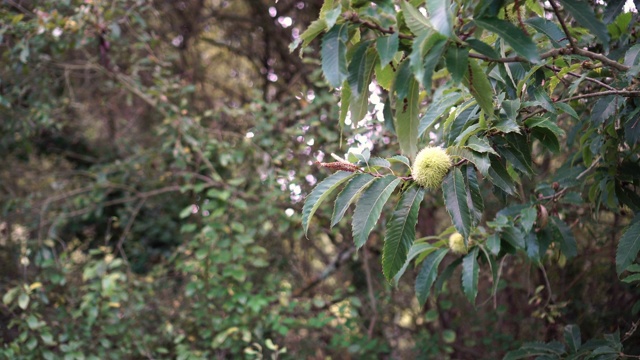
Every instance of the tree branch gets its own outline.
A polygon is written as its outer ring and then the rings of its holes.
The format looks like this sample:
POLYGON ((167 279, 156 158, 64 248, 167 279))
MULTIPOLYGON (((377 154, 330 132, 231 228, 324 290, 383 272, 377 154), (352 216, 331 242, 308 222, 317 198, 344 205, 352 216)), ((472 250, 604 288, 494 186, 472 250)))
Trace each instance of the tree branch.
POLYGON ((555 1, 556 0, 549 0, 549 4, 550 3, 557 18, 560 23, 563 30, 569 42, 572 49, 576 50, 577 48, 576 44, 574 40, 571 36, 567 26, 563 18, 561 17, 559 8, 555 1))

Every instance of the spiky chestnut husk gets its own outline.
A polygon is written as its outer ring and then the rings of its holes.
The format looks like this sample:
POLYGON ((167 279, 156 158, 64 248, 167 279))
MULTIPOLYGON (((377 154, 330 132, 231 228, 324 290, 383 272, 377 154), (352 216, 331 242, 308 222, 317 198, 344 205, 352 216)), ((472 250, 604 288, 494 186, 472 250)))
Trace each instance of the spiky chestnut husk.
POLYGON ((451 166, 451 159, 444 149, 437 147, 426 147, 417 154, 412 171, 412 176, 415 182, 421 186, 427 188, 435 189, 439 187, 451 166))
POLYGON ((463 235, 457 232, 450 235, 449 240, 449 246, 451 250, 455 253, 460 254, 465 254, 468 252, 467 248, 464 243, 464 240, 463 235))

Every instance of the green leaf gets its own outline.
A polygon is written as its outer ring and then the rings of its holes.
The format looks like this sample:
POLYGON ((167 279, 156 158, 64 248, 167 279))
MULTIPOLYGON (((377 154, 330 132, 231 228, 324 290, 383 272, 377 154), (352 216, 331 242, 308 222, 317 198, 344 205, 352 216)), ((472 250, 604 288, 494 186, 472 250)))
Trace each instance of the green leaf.
POLYGON ((379 37, 376 41, 376 48, 378 52, 380 59, 381 67, 385 68, 393 59, 398 50, 399 44, 399 32, 395 32, 389 36, 379 37))
POLYGON ((474 20, 477 25, 496 34, 503 39, 518 53, 532 63, 538 63, 541 61, 535 44, 525 32, 508 21, 502 20, 495 17, 485 17, 483 18, 478 18, 474 20))
POLYGON ((516 190, 515 185, 509 174, 503 164, 494 156, 490 156, 491 166, 488 172, 488 175, 493 184, 504 191, 508 194, 514 196, 516 195, 516 190))
POLYGON ((638 253, 640 250, 640 215, 637 215, 630 224, 621 238, 616 252, 616 269, 619 276, 624 271, 625 271, 637 257, 638 253))
POLYGON ((512 226, 508 226, 503 228, 501 232, 501 238, 506 241, 515 248, 525 250, 525 240, 524 235, 518 227, 512 226))
POLYGON ((29 304, 30 300, 29 296, 25 293, 24 292, 20 294, 18 298, 18 305, 22 310, 26 310, 29 304))
POLYGON ((443 53, 446 42, 444 39, 437 39, 429 50, 427 54, 424 59, 422 75, 416 74, 416 75, 421 82, 427 93, 431 93, 431 89, 432 79, 435 68, 440 61, 443 53))
POLYGON ((636 273, 622 279, 623 282, 628 283, 636 282, 640 282, 640 274, 636 273))
POLYGON ((552 342, 547 344, 541 343, 526 343, 522 345, 520 349, 513 351, 507 353, 503 359, 504 360, 512 360, 530 358, 536 356, 545 356, 550 357, 553 359, 559 359, 559 356, 565 353, 564 346, 560 343, 556 342, 552 342))
POLYGON ((566 10, 575 18, 578 23, 589 30, 601 40, 605 48, 608 48, 610 39, 608 31, 604 24, 596 18, 592 6, 586 2, 575 0, 560 0, 560 1, 564 8, 566 10))
POLYGON ((449 0, 426 0, 426 6, 434 29, 444 36, 449 37, 452 35, 452 14, 450 13, 449 6, 450 5, 449 0))
POLYGON ((565 326, 564 331, 564 335, 565 343, 568 345, 570 353, 577 353, 581 346, 581 334, 580 329, 577 325, 573 324, 565 326))
POLYGON ((528 207, 526 208, 521 210, 520 213, 520 220, 523 230, 527 233, 532 229, 537 217, 537 211, 535 207, 528 207))
POLYGON ((331 227, 335 226, 343 217, 349 207, 362 192, 366 188, 377 178, 369 174, 356 174, 349 182, 339 194, 336 199, 331 222, 331 227))
POLYGON ((339 123, 341 131, 342 136, 342 130, 344 126, 349 109, 351 101, 352 96, 351 90, 349 86, 348 81, 345 80, 341 89, 339 123))
POLYGON ((445 282, 450 278, 455 270, 462 262, 463 258, 459 257, 448 265, 440 274, 437 279, 433 286, 434 296, 437 296, 441 292, 445 282))
POLYGON ((428 19, 413 6, 409 3, 403 0, 400 4, 407 25, 413 34, 416 35, 432 29, 432 27, 428 19))
MULTIPOLYGON (((320 34, 325 30, 326 26, 326 22, 321 19, 317 19, 310 24, 307 28, 300 36, 302 40, 302 48, 307 47, 310 43, 312 41, 320 34)), ((291 52, 297 48, 297 47, 290 47, 291 52)))
POLYGON ((408 255, 407 253, 407 258, 401 269, 397 272, 393 279, 393 283, 397 285, 400 278, 404 273, 411 262, 415 258, 419 255, 421 255, 427 252, 431 252, 436 250, 437 248, 432 245, 432 244, 424 242, 414 243, 409 250, 408 255))
POLYGON ((496 141, 499 145, 497 148, 498 152, 510 163, 514 166, 513 167, 526 174, 533 174, 531 152, 527 138, 525 136, 513 133, 509 133, 504 138, 496 141))
POLYGON ((442 186, 446 208, 457 231, 462 234, 466 244, 470 235, 472 222, 471 215, 467 200, 467 194, 465 186, 465 181, 460 170, 456 167, 451 170, 444 179, 442 186))
POLYGON ((489 142, 486 138, 479 138, 476 136, 471 136, 468 140, 466 146, 467 147, 477 152, 482 153, 490 153, 495 155, 499 155, 493 148, 489 142))
POLYGON ((367 81, 367 71, 371 71, 371 69, 367 69, 367 51, 372 41, 364 41, 358 45, 351 58, 351 60, 348 66, 348 80, 351 91, 354 98, 358 98, 365 92, 369 85, 367 81))
POLYGON ((577 256, 577 246, 576 241, 571 230, 565 222, 554 216, 551 218, 556 227, 557 228, 553 230, 556 232, 556 239, 560 239, 560 247, 562 252, 568 259, 577 256))
POLYGON ((486 242, 487 248, 493 255, 498 255, 500 251, 501 246, 500 241, 498 234, 493 234, 488 237, 486 242))
POLYGON ((15 287, 13 288, 12 288, 5 293, 2 300, 3 300, 3 304, 8 306, 15 298, 18 294, 20 290, 20 287, 15 287))
POLYGON ((419 116, 419 84, 412 76, 408 81, 408 94, 403 103, 396 103, 396 121, 395 128, 402 153, 408 157, 413 158, 417 151, 419 116))
POLYGON ((471 38, 466 41, 473 50, 488 57, 492 59, 497 59, 501 57, 490 45, 480 40, 471 38))
POLYGON ((483 176, 487 176, 491 165, 488 156, 484 154, 477 153, 473 151, 463 147, 449 146, 446 151, 449 155, 461 158, 473 163, 483 176))
POLYGON ((525 243, 527 256, 528 256, 530 260, 537 262, 540 260, 540 252, 538 240, 534 231, 529 231, 525 237, 525 243))
POLYGON ((540 17, 534 17, 525 21, 528 25, 532 26, 535 30, 547 36, 551 41, 555 48, 568 46, 569 42, 566 36, 554 22, 544 19, 540 17))
POLYGON ((348 40, 348 28, 347 24, 340 24, 334 26, 331 30, 324 35, 322 43, 321 55, 322 59, 322 67, 323 73, 329 84, 335 88, 339 87, 348 75, 347 68, 346 47, 346 43, 348 40))
POLYGON ((477 259, 479 248, 475 247, 463 258, 462 265, 462 287, 465 294, 470 303, 475 304, 475 300, 477 296, 478 290, 478 285, 479 265, 477 259))
POLYGON ((438 266, 444 257, 448 252, 448 248, 443 248, 437 250, 432 253, 425 259, 416 279, 415 288, 416 294, 420 305, 424 305, 429 295, 431 287, 436 279, 438 266))
POLYGON ((469 67, 463 80, 463 84, 468 87, 471 93, 476 100, 481 109, 484 111, 487 116, 493 116, 494 112, 493 101, 493 90, 487 76, 478 63, 478 62, 473 59, 468 60, 469 67))
POLYGON ((372 79, 378 54, 372 49, 368 50, 362 68, 362 72, 357 75, 358 79, 354 80, 354 84, 359 84, 360 92, 359 96, 356 97, 352 88, 352 98, 350 106, 352 124, 356 124, 365 117, 368 111, 369 99, 369 85, 372 79))
POLYGON ((451 74, 453 82, 457 84, 462 80, 468 68, 468 59, 469 49, 465 47, 461 48, 453 46, 450 46, 447 50, 445 58, 446 64, 448 70, 451 74))
POLYGON ((462 166, 462 171, 465 176, 465 184, 467 191, 467 201, 469 209, 471 209, 472 217, 472 226, 476 226, 481 221, 484 210, 484 204, 477 179, 476 170, 473 166, 467 165, 462 166))
POLYGON ((411 168, 409 159, 405 156, 401 155, 396 155, 389 158, 387 159, 391 162, 397 162, 401 163, 405 165, 409 168, 411 168))
POLYGON ((325 179, 316 186, 310 194, 306 197, 302 213, 302 225, 306 235, 308 232, 309 222, 313 215, 320 205, 335 189, 355 175, 354 173, 343 171, 338 171, 325 179))
POLYGON ((364 245, 369 235, 379 218, 383 207, 401 180, 393 175, 388 175, 382 178, 379 178, 369 187, 365 191, 361 196, 357 203, 353 218, 352 227, 353 237, 356 247, 359 248, 364 245))
POLYGON ((413 186, 404 192, 393 213, 391 218, 388 222, 385 237, 382 258, 383 272, 387 280, 391 280, 403 266, 407 258, 407 254, 415 239, 415 227, 417 222, 420 205, 424 197, 424 188, 417 186, 413 186))
POLYGON ((418 137, 422 136, 426 130, 432 126, 438 118, 444 115, 447 115, 452 106, 454 106, 463 96, 457 92, 448 93, 443 95, 443 94, 436 92, 432 103, 428 107, 425 113, 420 120, 418 131, 418 137))

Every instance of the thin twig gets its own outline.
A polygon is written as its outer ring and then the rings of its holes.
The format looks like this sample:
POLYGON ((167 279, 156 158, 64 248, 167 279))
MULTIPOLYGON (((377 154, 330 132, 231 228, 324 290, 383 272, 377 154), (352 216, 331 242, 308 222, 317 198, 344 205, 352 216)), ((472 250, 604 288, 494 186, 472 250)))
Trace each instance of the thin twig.
POLYGON ((629 97, 640 97, 640 91, 618 90, 609 90, 600 92, 592 93, 587 93, 559 100, 558 102, 566 102, 579 99, 611 95, 617 95, 629 97))
POLYGON ((120 253, 125 262, 128 263, 128 259, 125 253, 123 248, 123 244, 127 236, 130 232, 134 222, 138 214, 141 209, 147 198, 142 198, 132 212, 125 228, 118 242, 116 247, 120 253))
POLYGON ((378 315, 377 307, 377 303, 373 287, 373 283, 372 276, 369 264, 369 259, 368 250, 365 245, 363 252, 363 267, 365 272, 368 292, 370 302, 370 306, 373 313, 369 326, 368 331, 368 336, 370 340, 373 336, 373 332, 378 315))
POLYGON ((549 4, 550 3, 557 18, 560 23, 563 30, 567 38, 570 43, 572 49, 577 49, 576 43, 575 42, 571 35, 565 22, 560 13, 560 10, 558 6, 555 1, 556 0, 549 0, 549 4))

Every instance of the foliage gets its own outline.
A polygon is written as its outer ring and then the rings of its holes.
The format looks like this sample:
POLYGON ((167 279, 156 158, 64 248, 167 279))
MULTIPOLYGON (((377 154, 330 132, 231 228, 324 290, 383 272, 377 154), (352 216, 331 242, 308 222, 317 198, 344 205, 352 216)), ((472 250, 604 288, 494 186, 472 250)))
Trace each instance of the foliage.
MULTIPOLYGON (((322 201, 342 185, 356 207, 352 220, 354 245, 362 248, 379 216, 384 213, 384 203, 393 199, 396 210, 389 210, 382 256, 384 276, 392 280, 413 262, 422 263, 415 285, 418 302, 424 305, 438 276, 451 276, 438 268, 448 252, 442 232, 431 244, 418 240, 413 229, 422 197, 414 201, 416 184, 426 184, 414 176, 425 160, 416 150, 423 146, 443 146, 456 163, 441 184, 445 207, 455 228, 470 251, 456 264, 461 266, 462 289, 473 305, 478 293, 479 270, 490 272, 494 296, 501 272, 495 268, 508 256, 525 257, 537 266, 558 260, 563 264, 577 256, 580 244, 575 235, 589 233, 588 221, 612 213, 629 224, 622 237, 616 236, 617 246, 615 265, 618 276, 635 265, 640 249, 638 218, 630 219, 640 211, 640 152, 638 126, 640 116, 638 74, 637 14, 623 10, 623 1, 610 1, 601 5, 571 0, 542 2, 532 1, 325 1, 317 22, 302 35, 304 49, 314 37, 322 37, 322 71, 329 84, 341 92, 341 119, 349 119, 355 128, 370 121, 369 93, 360 91, 374 85, 382 91, 384 124, 396 135, 398 154, 385 159, 371 156, 368 152, 322 166, 340 171, 341 182, 333 182, 331 188, 319 184, 306 200, 305 207, 315 211, 302 214, 305 228, 322 201), (359 193, 349 192, 352 181, 367 174, 374 180, 358 185, 359 193), (490 189, 501 207, 485 207, 490 189)), ((344 213, 342 192, 333 209, 344 213)), ((524 348, 517 354, 548 356, 546 352, 531 352, 524 348)), ((426 189, 429 199, 438 196, 426 189)))
MULTIPOLYGON (((2 2, 0 9, 0 211, 0 333, 2 358, 179 358, 499 358, 522 346, 555 349, 567 324, 579 324, 582 338, 627 354, 637 354, 638 277, 637 250, 637 149, 637 14, 623 11, 621 2, 589 6, 575 1, 562 1, 558 10, 573 35, 569 40, 550 3, 530 1, 280 1, 44 0, 2 2), (441 147, 453 160, 440 190, 418 187, 412 179, 413 154, 425 146, 441 147), (341 90, 339 102, 327 86, 341 90), (336 197, 332 214, 324 205, 336 197), (288 51, 300 45, 302 58, 288 51)), ((577 344, 574 335, 559 356, 593 356, 596 349, 577 344)))

